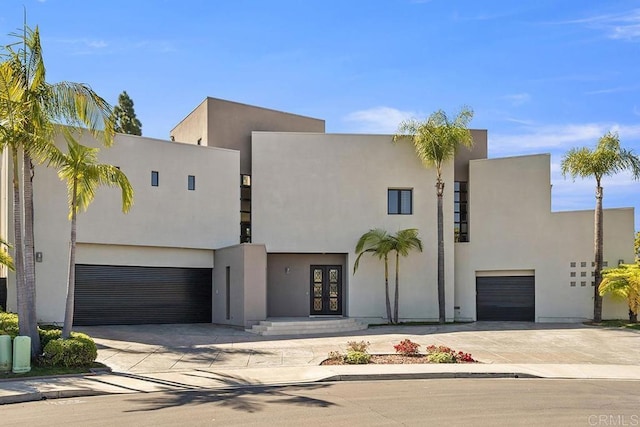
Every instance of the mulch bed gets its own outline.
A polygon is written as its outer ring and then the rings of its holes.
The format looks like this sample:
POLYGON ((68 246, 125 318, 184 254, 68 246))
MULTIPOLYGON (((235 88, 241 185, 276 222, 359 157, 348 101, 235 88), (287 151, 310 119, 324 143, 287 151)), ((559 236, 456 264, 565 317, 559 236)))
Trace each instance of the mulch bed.
MULTIPOLYGON (((383 355, 379 354, 377 355, 371 355, 371 359, 369 364, 421 364, 430 363, 428 360, 426 355, 410 356, 405 356, 397 354, 393 354, 383 355)), ((343 360, 339 359, 327 359, 320 363, 320 365, 344 365, 346 364, 343 360)))

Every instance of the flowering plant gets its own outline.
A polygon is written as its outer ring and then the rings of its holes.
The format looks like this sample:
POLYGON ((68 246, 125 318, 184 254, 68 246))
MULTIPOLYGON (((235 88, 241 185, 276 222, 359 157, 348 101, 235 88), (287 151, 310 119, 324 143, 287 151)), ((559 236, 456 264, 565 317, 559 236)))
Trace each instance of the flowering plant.
POLYGON ((394 346, 396 353, 407 356, 415 356, 419 354, 419 349, 420 345, 408 339, 405 339, 398 344, 394 346))

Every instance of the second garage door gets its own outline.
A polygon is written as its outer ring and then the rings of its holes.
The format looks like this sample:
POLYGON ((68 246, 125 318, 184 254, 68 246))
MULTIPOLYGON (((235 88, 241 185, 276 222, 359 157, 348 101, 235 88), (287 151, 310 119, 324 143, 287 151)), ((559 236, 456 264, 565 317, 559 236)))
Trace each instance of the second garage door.
POLYGON ((498 321, 534 321, 535 313, 535 276, 493 276, 489 277, 476 277, 476 300, 477 320, 498 321))
POLYGON ((74 324, 79 325, 148 324, 169 323, 207 323, 212 321, 212 268, 183 268, 92 265, 76 265, 76 279, 74 324))

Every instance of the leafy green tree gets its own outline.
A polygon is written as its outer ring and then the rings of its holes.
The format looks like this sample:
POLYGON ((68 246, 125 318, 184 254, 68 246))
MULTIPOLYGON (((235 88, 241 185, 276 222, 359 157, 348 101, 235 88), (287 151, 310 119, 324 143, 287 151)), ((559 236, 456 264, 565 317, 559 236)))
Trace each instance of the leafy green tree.
POLYGON ((114 108, 114 114, 116 122, 115 127, 115 132, 141 136, 141 129, 142 125, 136 116, 134 109, 134 105, 133 101, 129 96, 125 90, 118 96, 118 104, 114 108))
POLYGON ((439 110, 432 114, 424 121, 408 120, 400 123, 397 134, 393 138, 393 142, 408 139, 413 143, 417 157, 421 160, 424 166, 428 168, 435 167, 436 173, 437 219, 438 260, 437 283, 438 289, 439 323, 445 323, 445 290, 443 212, 443 197, 445 184, 442 178, 442 169, 444 164, 454 159, 455 154, 461 145, 470 148, 474 144, 468 125, 473 117, 473 110, 464 106, 454 119, 448 117, 444 111, 439 110))
POLYGON ((395 251, 396 256, 395 271, 395 286, 394 305, 393 322, 398 324, 399 289, 399 262, 400 256, 407 257, 411 250, 416 249, 422 252, 423 246, 421 239, 418 236, 418 229, 405 229, 399 231, 391 237, 392 243, 392 250, 395 251))
POLYGON ((133 202, 133 190, 125 174, 115 166, 98 163, 97 154, 99 149, 86 147, 76 142, 69 132, 67 136, 67 154, 55 148, 50 156, 51 164, 58 168, 58 176, 67 184, 69 207, 69 218, 71 222, 71 233, 69 255, 69 264, 65 316, 62 337, 66 339, 70 337, 73 325, 75 289, 76 218, 80 210, 85 211, 93 200, 98 187, 103 185, 121 188, 122 206, 123 212, 127 213, 133 202))
POLYGON ((626 170, 631 171, 635 179, 640 178, 640 159, 632 151, 621 148, 618 134, 609 132, 599 139, 599 142, 594 150, 584 147, 571 149, 564 156, 561 162, 561 169, 564 176, 571 175, 573 179, 577 177, 584 178, 596 178, 596 205, 594 215, 594 248, 595 266, 594 321, 599 323, 602 319, 602 297, 598 290, 602 279, 603 261, 603 229, 602 208, 603 190, 601 183, 603 177, 613 175, 626 170))
POLYGON ((18 316, 20 320, 20 334, 31 336, 32 356, 40 353, 40 343, 37 329, 33 215, 33 197, 34 161, 43 162, 47 160, 55 136, 63 127, 55 125, 60 123, 70 127, 85 127, 97 139, 109 146, 113 140, 113 122, 111 106, 85 85, 71 82, 47 83, 38 27, 32 30, 25 25, 22 34, 11 34, 18 39, 17 43, 5 47, 0 53, 2 61, 0 65, 0 148, 11 149, 13 176, 13 199, 16 279, 18 316), (20 187, 20 170, 24 187, 20 187))
POLYGON ((361 236, 356 245, 355 251, 357 257, 354 263, 354 275, 358 268, 361 256, 367 253, 384 260, 385 299, 388 323, 393 323, 389 292, 388 267, 388 256, 393 247, 393 241, 386 231, 381 229, 372 229, 361 236))
POLYGON ((10 255, 5 249, 5 247, 10 247, 10 246, 6 241, 1 238, 0 239, 0 265, 3 265, 13 271, 15 269, 12 257, 10 255))
POLYGON ((627 301, 629 310, 629 320, 633 323, 637 323, 637 316, 640 309, 640 265, 636 264, 621 264, 615 268, 605 269, 602 273, 602 281, 598 288, 599 295, 603 296, 608 293, 619 299, 624 299, 627 301))

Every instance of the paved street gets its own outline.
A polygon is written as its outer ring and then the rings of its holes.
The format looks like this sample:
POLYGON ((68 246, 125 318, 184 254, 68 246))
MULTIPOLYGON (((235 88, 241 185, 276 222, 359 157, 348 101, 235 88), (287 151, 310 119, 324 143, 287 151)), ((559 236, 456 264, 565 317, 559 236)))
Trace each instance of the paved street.
POLYGON ((379 381, 311 384, 276 387, 253 387, 231 390, 178 392, 178 391, 143 394, 77 398, 35 402, 2 408, 2 426, 109 426, 113 425, 164 426, 182 425, 197 426, 224 425, 339 426, 437 425, 458 426, 601 426, 620 425, 631 426, 640 424, 640 397, 637 392, 640 383, 636 381, 510 379, 450 379, 445 380, 379 381))

